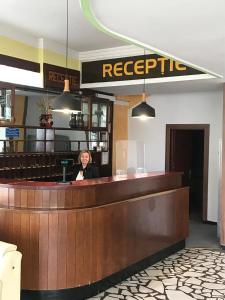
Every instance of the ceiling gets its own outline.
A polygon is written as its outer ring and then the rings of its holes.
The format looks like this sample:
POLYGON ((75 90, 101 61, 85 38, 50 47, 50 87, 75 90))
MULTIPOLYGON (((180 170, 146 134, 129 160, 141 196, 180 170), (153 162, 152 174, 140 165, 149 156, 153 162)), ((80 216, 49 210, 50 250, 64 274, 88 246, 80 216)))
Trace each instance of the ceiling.
MULTIPOLYGON (((124 35, 156 48, 180 59, 195 65, 209 70, 223 76, 224 78, 207 81, 193 82, 193 86, 211 87, 225 81, 225 0, 170 0, 159 0, 155 1, 151 0, 115 0, 111 1, 107 0, 92 0, 91 3, 96 16, 104 25, 113 30, 124 35)), ((15 29, 29 34, 37 38, 43 38, 53 40, 65 46, 66 30, 66 0, 40 0, 36 1, 20 0, 9 0, 2 2, 0 13, 0 25, 8 26, 11 30, 15 29)), ((124 42, 108 36, 94 28, 85 18, 82 14, 80 6, 79 0, 69 0, 69 47, 78 51, 86 51, 126 45, 124 42)), ((172 86, 177 83, 171 83, 170 86, 172 86)))

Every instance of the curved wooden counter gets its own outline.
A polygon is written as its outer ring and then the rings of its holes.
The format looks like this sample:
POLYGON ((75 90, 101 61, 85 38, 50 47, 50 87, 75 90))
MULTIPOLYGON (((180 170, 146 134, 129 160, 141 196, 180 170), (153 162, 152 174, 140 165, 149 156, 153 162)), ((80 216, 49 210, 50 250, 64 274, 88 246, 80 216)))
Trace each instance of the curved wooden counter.
MULTIPOLYGON (((70 185, 48 182, 34 182, 1 180, 0 187, 0 234, 1 240, 16 244, 23 255, 22 264, 22 289, 38 291, 55 291, 69 289, 87 285, 97 282, 172 245, 184 240, 188 232, 188 188, 181 188, 181 173, 173 173, 155 172, 137 176, 111 177, 74 182, 70 185)), ((42 297, 34 299, 46 299, 42 297)))

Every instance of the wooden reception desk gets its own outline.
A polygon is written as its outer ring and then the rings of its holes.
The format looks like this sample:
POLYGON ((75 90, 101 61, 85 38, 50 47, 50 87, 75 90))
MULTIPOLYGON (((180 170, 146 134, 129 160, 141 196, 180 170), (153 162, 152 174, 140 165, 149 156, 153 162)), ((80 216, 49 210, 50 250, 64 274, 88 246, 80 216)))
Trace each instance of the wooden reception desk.
POLYGON ((51 182, 39 182, 0 180, 0 240, 18 245, 18 250, 22 252, 22 299, 85 299, 107 286, 107 279, 111 279, 111 285, 118 276, 126 277, 132 272, 138 269, 143 262, 151 263, 175 251, 184 246, 184 241, 188 233, 188 187, 182 187, 181 181, 182 173, 171 173, 155 172, 135 176, 111 177, 73 182, 70 186, 51 182))

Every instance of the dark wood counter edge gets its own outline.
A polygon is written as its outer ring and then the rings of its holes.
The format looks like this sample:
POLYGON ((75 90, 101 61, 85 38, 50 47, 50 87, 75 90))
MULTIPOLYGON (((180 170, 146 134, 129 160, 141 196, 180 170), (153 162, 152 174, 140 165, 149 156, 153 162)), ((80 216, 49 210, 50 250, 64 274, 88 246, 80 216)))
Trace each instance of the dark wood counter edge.
MULTIPOLYGON (((31 207, 30 209, 26 207, 12 207, 4 206, 0 205, 0 210, 3 211, 8 211, 10 210, 16 212, 23 211, 24 213, 32 211, 32 213, 44 213, 42 212, 50 213, 48 212, 55 213, 53 212, 58 213, 61 211, 65 211, 84 210, 91 210, 95 208, 100 208, 102 207, 114 205, 119 202, 109 202, 109 203, 100 204, 96 203, 96 205, 87 206, 79 207, 73 207, 65 208, 67 207, 59 208, 48 208, 50 207, 44 208, 35 208, 35 209, 31 207)), ((169 193, 173 193, 175 191, 188 189, 189 191, 189 187, 184 186, 176 189, 172 189, 160 192, 152 193, 154 194, 140 195, 142 196, 126 199, 120 200, 119 203, 132 202, 139 200, 142 200, 146 198, 156 197, 156 196, 160 195, 164 195, 169 193)))
POLYGON ((95 186, 103 184, 108 184, 116 182, 125 181, 138 180, 148 179, 151 177, 157 178, 174 175, 183 174, 183 172, 151 172, 147 173, 139 174, 135 175, 117 176, 107 177, 103 177, 95 179, 88 179, 81 181, 73 181, 67 184, 63 184, 59 182, 46 182, 28 181, 12 179, 8 179, 0 178, 0 187, 12 188, 19 189, 30 189, 37 190, 35 189, 46 190, 57 189, 62 190, 73 189, 77 187, 81 188, 89 186, 95 186))
POLYGON ((185 247, 185 241, 183 240, 179 242, 160 251, 124 269, 119 272, 112 274, 112 275, 92 284, 79 287, 75 288, 56 290, 44 290, 40 291, 22 290, 21 293, 21 300, 45 300, 49 299, 60 300, 69 300, 73 299, 80 300, 84 300, 90 297, 92 297, 113 286, 120 283, 122 281, 140 271, 175 253, 185 247))

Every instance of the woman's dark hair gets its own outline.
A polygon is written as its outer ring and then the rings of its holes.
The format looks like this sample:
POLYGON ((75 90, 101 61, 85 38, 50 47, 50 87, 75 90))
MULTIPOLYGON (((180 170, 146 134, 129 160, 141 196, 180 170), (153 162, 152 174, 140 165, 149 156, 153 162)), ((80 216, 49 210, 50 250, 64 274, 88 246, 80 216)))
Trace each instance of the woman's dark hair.
POLYGON ((81 163, 81 155, 84 153, 88 153, 89 157, 89 162, 87 163, 92 163, 92 158, 91 154, 89 150, 82 150, 79 154, 78 159, 78 163, 81 163))

